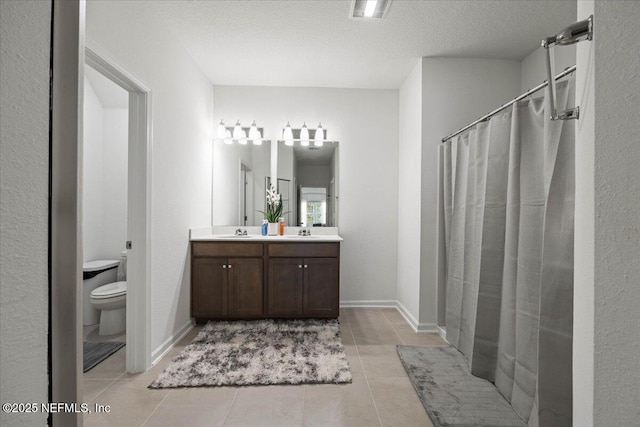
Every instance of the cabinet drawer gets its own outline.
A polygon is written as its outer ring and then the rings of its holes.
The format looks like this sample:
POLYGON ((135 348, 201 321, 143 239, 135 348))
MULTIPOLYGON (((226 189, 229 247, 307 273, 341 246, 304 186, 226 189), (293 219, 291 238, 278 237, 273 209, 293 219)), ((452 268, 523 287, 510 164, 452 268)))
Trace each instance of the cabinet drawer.
POLYGON ((339 256, 339 243, 270 243, 267 250, 270 257, 335 257, 339 256))
POLYGON ((226 242, 222 243, 212 242, 192 242, 192 256, 197 257, 261 257, 263 254, 263 243, 230 243, 226 242))

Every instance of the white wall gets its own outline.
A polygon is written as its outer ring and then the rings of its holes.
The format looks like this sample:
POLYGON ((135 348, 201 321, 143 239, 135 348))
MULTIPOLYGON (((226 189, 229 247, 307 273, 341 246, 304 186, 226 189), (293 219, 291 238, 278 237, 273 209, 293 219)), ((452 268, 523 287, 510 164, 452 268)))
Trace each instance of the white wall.
POLYGON ((122 67, 151 89, 152 134, 153 144, 152 152, 151 261, 151 348, 157 350, 190 322, 190 303, 189 299, 190 269, 188 254, 188 228, 211 224, 212 147, 213 129, 213 90, 211 84, 171 33, 155 18, 152 2, 87 2, 87 39, 109 55, 122 67))
POLYGON ((422 67, 422 156, 421 219, 420 303, 419 322, 432 326, 437 320, 437 307, 438 289, 445 289, 442 282, 443 273, 438 271, 437 252, 437 191, 438 145, 444 137, 484 115, 520 94, 520 63, 516 61, 484 59, 423 58, 422 67))
POLYGON ((614 425, 629 426, 638 424, 640 395, 640 310, 640 287, 637 282, 640 275, 640 233, 638 212, 640 208, 640 172, 637 165, 640 160, 640 123, 637 118, 640 101, 640 41, 635 30, 640 16, 640 2, 602 2, 586 1, 578 3, 578 20, 594 13, 594 41, 579 43, 577 58, 578 73, 576 98, 581 111, 576 144, 576 231, 574 333, 574 425, 587 426, 614 425))
MULTIPOLYGON (((0 65, 0 238, 0 341, 0 402, 48 402, 47 348, 48 314, 48 287, 47 283, 48 245, 49 93, 51 1, 1 1, 0 6, 0 38, 2 42, 0 65)), ((40 426, 46 424, 47 414, 9 414, 2 411, 0 415, 0 426, 40 426)))
POLYGON ((102 257, 110 259, 119 259, 121 251, 125 249, 127 237, 127 210, 128 176, 128 109, 106 108, 104 113, 103 168, 103 185, 104 209, 102 242, 104 251, 102 257))
MULTIPOLYGON (((128 109, 104 108, 89 80, 85 78, 84 102, 83 151, 83 262, 99 259, 119 259, 121 251, 125 249, 125 242, 127 238, 127 207, 128 109)), ((112 82, 112 90, 126 92, 112 82)))
POLYGON ((267 139, 274 141, 281 137, 282 129, 289 120, 293 128, 301 127, 304 120, 312 128, 319 122, 328 130, 328 139, 340 141, 339 190, 340 206, 339 221, 340 233, 345 239, 341 247, 341 301, 382 300, 388 301, 396 299, 397 225, 398 151, 398 92, 394 90, 375 90, 265 87, 215 86, 215 118, 230 121, 238 119, 247 124, 255 119, 259 127, 264 127, 267 139))
MULTIPOLYGON (((521 75, 520 92, 523 93, 537 86, 547 80, 546 63, 546 54, 545 49, 539 47, 521 61, 521 75)), ((555 64, 555 74, 557 75, 566 68, 576 64, 576 45, 570 45, 568 46, 556 46, 552 48, 555 64)))
POLYGON ((84 123, 83 128, 83 163, 82 202, 83 208, 82 217, 83 263, 92 260, 101 259, 102 228, 104 215, 103 206, 104 202, 103 191, 103 164, 104 110, 90 82, 85 78, 84 93, 83 116, 84 123))
POLYGON ((421 190, 422 116, 422 60, 420 59, 402 85, 399 91, 399 135, 398 148, 399 152, 398 185, 398 222, 397 226, 398 240, 397 263, 397 299, 404 313, 412 317, 415 324, 418 322, 420 286, 420 239, 421 217, 421 190))

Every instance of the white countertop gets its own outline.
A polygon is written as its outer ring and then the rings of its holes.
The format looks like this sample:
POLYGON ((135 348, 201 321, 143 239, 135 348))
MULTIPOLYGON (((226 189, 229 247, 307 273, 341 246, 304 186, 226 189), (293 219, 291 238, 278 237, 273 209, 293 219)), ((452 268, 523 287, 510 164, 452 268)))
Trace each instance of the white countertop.
POLYGON ((194 228, 190 229, 190 241, 222 241, 245 242, 289 242, 293 243, 298 242, 339 242, 344 239, 339 235, 337 227, 320 227, 310 228, 311 232, 311 236, 298 236, 299 227, 286 227, 284 236, 262 236, 260 233, 260 227, 241 227, 216 226, 208 227, 194 228), (235 236, 235 230, 239 228, 248 232, 248 236, 235 236))
POLYGON ((258 235, 236 236, 228 234, 210 234, 196 237, 191 237, 190 241, 222 241, 245 242, 288 242, 292 243, 297 242, 339 242, 343 240, 339 235, 322 235, 300 236, 293 234, 281 236, 266 236, 258 235))

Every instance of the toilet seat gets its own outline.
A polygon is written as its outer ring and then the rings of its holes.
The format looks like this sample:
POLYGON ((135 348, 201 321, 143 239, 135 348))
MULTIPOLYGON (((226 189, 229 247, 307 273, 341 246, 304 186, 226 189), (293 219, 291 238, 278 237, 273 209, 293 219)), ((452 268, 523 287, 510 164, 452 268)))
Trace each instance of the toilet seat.
POLYGON ((97 288, 91 292, 90 297, 97 300, 104 299, 113 298, 126 295, 127 287, 127 281, 121 281, 104 285, 97 288))

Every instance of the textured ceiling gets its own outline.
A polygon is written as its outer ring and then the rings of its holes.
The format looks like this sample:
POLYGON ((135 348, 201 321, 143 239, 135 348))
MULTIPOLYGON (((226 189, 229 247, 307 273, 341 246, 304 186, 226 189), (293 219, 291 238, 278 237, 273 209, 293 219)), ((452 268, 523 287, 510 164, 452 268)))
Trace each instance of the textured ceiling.
POLYGON ((164 1, 151 3, 159 17, 173 32, 214 84, 223 85, 299 86, 365 88, 398 88, 420 57, 471 57, 521 60, 538 47, 542 38, 554 34, 576 20, 576 0, 541 1, 537 0, 408 1, 394 0, 384 21, 349 19, 350 1, 335 0, 323 1, 164 1))

